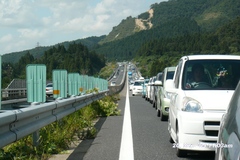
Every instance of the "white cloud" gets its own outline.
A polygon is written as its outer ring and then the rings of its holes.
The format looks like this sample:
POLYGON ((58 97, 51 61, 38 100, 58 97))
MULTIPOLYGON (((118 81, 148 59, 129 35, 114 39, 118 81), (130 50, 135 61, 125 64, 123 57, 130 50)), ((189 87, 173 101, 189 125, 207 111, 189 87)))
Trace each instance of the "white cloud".
POLYGON ((13 36, 10 34, 8 34, 0 38, 0 43, 9 42, 13 39, 13 36))
POLYGON ((54 45, 55 44, 66 41, 70 41, 91 36, 98 36, 109 33, 113 27, 119 24, 122 20, 129 16, 133 16, 134 17, 148 10, 151 4, 162 1, 163 0, 66 0, 11 0, 0 0, 0 46, 3 53, 6 53, 34 48, 37 42, 44 46, 54 45))

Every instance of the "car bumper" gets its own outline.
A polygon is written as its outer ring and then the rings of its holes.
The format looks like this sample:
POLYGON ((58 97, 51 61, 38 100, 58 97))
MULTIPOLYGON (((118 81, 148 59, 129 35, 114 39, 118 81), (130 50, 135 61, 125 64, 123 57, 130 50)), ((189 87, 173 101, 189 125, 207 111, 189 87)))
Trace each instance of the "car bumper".
POLYGON ((222 116, 225 113, 221 112, 206 112, 202 113, 182 112, 182 110, 178 116, 179 132, 179 138, 178 145, 180 149, 192 150, 207 151, 213 151, 216 149, 218 134, 218 132, 220 128, 220 123, 222 116))
POLYGON ((52 95, 53 93, 53 91, 46 91, 46 95, 52 95))
POLYGON ((142 90, 132 90, 132 94, 135 95, 142 95, 142 90))
POLYGON ((169 115, 169 111, 170 99, 166 98, 163 98, 162 104, 161 107, 161 111, 164 116, 168 116, 169 115))

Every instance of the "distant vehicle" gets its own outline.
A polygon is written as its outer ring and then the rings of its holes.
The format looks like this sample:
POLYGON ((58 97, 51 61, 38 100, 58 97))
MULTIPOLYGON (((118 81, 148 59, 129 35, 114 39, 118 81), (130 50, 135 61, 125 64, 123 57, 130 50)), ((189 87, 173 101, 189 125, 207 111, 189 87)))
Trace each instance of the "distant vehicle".
POLYGON ((144 80, 138 80, 134 82, 132 89, 132 96, 139 95, 143 94, 142 93, 142 91, 143 87, 142 87, 144 83, 144 80))
POLYGON ((145 98, 147 89, 147 84, 148 86, 149 79, 144 79, 144 82, 142 92, 142 97, 145 98))
POLYGON ((153 108, 157 109, 157 103, 158 99, 157 94, 159 89, 160 91, 160 87, 159 83, 156 83, 162 80, 162 74, 163 76, 162 72, 160 72, 156 75, 156 79, 154 83, 153 84, 152 90, 153 88, 152 95, 153 93, 152 98, 152 100, 153 108))
POLYGON ((113 78, 116 79, 117 78, 115 74, 113 78))
POLYGON ((111 81, 111 84, 109 85, 114 86, 116 85, 116 82, 115 81, 111 81))
POLYGON ((152 105, 153 103, 155 94, 154 91, 154 86, 155 88, 154 84, 156 80, 156 76, 153 76, 152 82, 150 84, 150 90, 149 101, 152 105))
POLYGON ((129 71, 128 74, 130 76, 132 76, 132 72, 129 71))
POLYGON ((240 80, 239 82, 229 104, 227 112, 223 117, 221 121, 220 130, 218 135, 218 139, 217 144, 220 146, 216 147, 215 155, 215 159, 218 160, 235 160, 240 159, 240 102, 240 80))
POLYGON ((53 95, 53 83, 48 83, 46 86, 46 96, 50 97, 51 96, 53 95))
POLYGON ((173 78, 175 71, 176 67, 166 67, 162 72, 162 77, 161 81, 156 81, 155 84, 158 83, 159 87, 160 86, 158 91, 157 92, 157 116, 160 117, 161 121, 164 121, 168 119, 169 110, 169 106, 171 93, 166 91, 166 87, 165 84, 166 80, 170 79, 174 79, 173 78))
POLYGON ((129 85, 129 89, 131 92, 134 84, 134 81, 131 80, 129 85))
POLYGON ((150 77, 148 84, 146 86, 146 91, 145 100, 149 101, 150 99, 150 89, 153 79, 153 77, 150 77))
POLYGON ((130 70, 128 73, 128 77, 131 78, 132 78, 132 72, 130 70))
MULTIPOLYGON (((166 91, 172 93, 170 101, 169 110, 168 130, 171 138, 170 141, 175 142, 174 146, 177 150, 177 156, 182 157, 186 157, 189 151, 215 151, 217 143, 219 129, 221 120, 223 115, 226 111, 237 84, 240 78, 240 56, 230 55, 191 55, 182 57, 179 61, 173 79, 166 80, 166 91)), ((230 132, 224 132, 225 137, 230 132)))

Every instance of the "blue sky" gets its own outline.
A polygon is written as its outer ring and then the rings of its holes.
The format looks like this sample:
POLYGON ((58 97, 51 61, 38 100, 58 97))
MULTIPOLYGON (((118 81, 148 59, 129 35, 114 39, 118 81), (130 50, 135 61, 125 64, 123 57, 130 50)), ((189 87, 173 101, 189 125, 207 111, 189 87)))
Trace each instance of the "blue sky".
POLYGON ((111 31, 113 27, 118 25, 121 21, 129 16, 135 17, 142 13, 148 11, 150 8, 150 4, 159 3, 167 0, 0 0, 0 41, 1 55, 3 54, 31 49, 37 46, 37 42, 41 46, 49 46, 66 41, 70 41, 87 37, 94 36, 108 35, 111 31))

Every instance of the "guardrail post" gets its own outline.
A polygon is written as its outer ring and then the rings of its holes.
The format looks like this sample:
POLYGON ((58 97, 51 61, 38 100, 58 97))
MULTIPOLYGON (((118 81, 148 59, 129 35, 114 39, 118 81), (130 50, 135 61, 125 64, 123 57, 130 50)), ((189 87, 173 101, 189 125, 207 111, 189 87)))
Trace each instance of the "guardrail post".
POLYGON ((33 144, 34 146, 38 146, 39 144, 39 139, 40 135, 39 137, 40 133, 39 135, 39 130, 35 131, 32 135, 33 139, 33 144))
MULTIPOLYGON (((2 64, 2 57, 0 55, 0 65, 1 63, 0 68, 0 84, 3 84, 2 83, 2 79, 1 81, 2 73, 2 66, 1 68, 2 64)), ((3 96, 1 95, 2 93, 1 91, 0 96, 1 97, 3 96)), ((0 111, 1 109, 1 103, 0 104, 0 111)), ((2 98, 0 98, 1 102, 2 101, 2 98)), ((0 86, 0 91, 1 89, 1 85, 0 86)))

